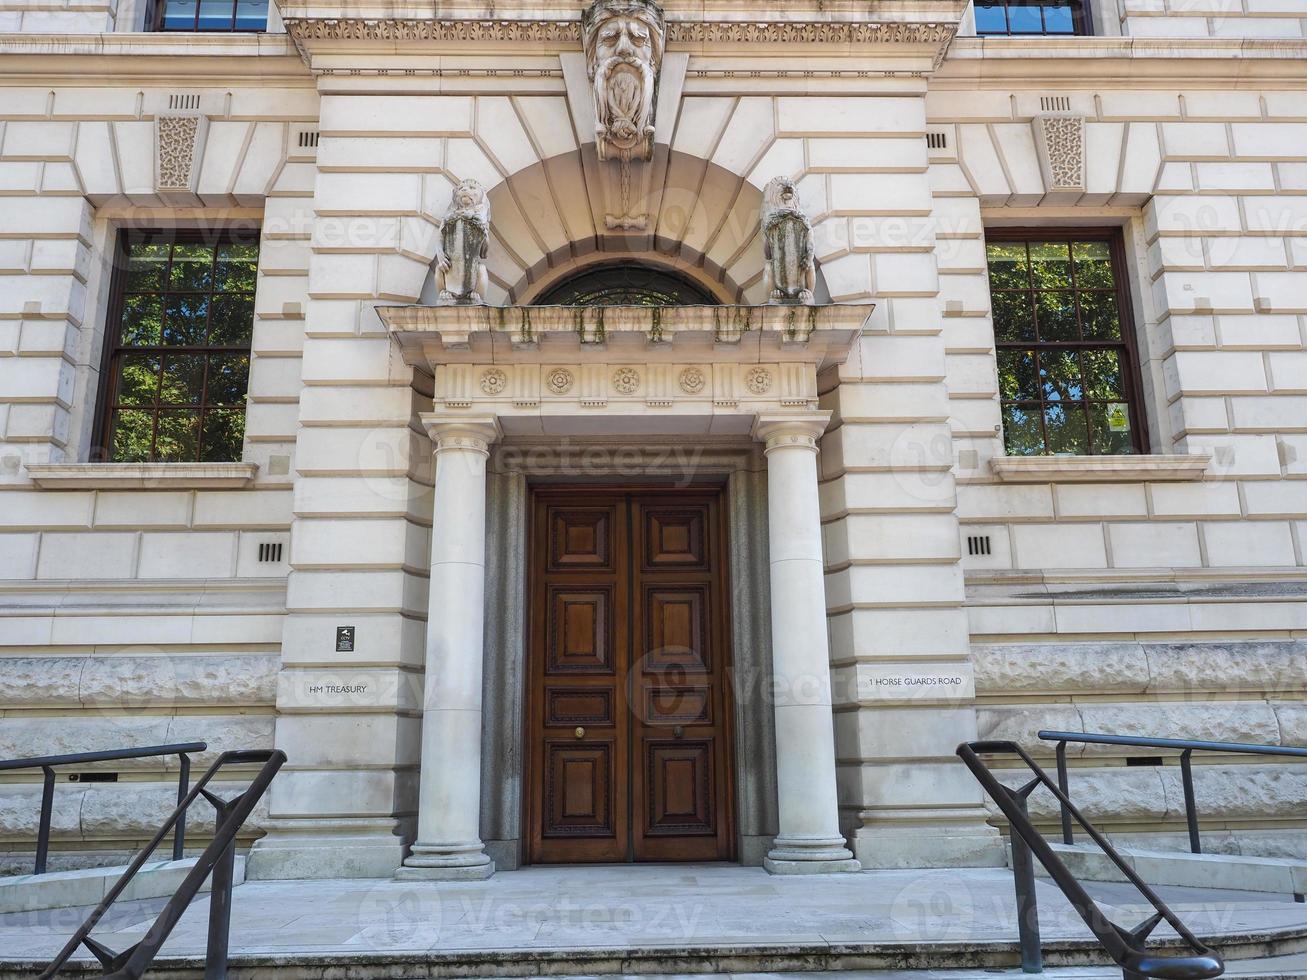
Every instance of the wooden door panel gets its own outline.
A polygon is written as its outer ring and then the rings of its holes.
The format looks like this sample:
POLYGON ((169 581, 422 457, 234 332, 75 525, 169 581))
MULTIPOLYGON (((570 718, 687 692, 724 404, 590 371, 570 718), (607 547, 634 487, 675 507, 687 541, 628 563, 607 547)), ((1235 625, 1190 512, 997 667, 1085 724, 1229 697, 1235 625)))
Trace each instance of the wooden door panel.
POLYGON ((725 554, 718 493, 698 490, 624 492, 576 488, 539 490, 534 495, 530 572, 531 628, 527 738, 527 861, 534 862, 717 860, 733 857, 728 718, 725 554))
POLYGON ((547 602, 549 614, 548 630, 549 638, 546 675, 578 672, 614 674, 612 622, 613 586, 607 586, 584 589, 562 586, 549 586, 547 602))

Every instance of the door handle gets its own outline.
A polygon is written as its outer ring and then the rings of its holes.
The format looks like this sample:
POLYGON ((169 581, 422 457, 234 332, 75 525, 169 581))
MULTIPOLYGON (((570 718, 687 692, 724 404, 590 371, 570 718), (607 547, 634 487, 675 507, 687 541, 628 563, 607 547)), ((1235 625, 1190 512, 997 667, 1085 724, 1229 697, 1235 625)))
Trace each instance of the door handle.
POLYGON ((576 739, 582 739, 585 735, 585 729, 579 726, 574 729, 574 735, 576 739))
POLYGON ((682 725, 677 725, 673 727, 672 733, 674 738, 679 739, 683 737, 684 733, 684 729, 682 725))

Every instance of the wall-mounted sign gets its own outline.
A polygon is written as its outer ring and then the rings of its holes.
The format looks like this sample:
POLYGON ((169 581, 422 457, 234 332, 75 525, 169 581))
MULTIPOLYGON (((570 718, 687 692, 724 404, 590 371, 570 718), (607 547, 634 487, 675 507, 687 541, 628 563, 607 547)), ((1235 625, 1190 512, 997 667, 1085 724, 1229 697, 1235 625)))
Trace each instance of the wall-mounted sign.
POLYGON ((350 653, 354 652, 355 646, 355 627, 351 626, 338 626, 336 630, 336 638, 335 651, 341 653, 350 653))

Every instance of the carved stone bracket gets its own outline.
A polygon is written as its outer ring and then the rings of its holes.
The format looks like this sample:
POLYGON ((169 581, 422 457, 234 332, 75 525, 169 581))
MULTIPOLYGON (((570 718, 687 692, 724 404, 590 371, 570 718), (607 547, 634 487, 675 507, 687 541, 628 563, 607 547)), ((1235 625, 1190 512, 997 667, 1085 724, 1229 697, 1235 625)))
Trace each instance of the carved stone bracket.
POLYGON ((155 116, 155 188, 161 194, 195 194, 207 133, 208 121, 207 116, 191 113, 155 116))

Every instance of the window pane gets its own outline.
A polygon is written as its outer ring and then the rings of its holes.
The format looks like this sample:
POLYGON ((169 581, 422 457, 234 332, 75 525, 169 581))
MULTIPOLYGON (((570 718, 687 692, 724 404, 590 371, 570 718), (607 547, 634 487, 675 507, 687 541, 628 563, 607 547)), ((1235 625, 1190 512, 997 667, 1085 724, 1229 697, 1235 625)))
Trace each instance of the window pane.
POLYGON ((201 457, 202 461, 219 462, 228 462, 239 461, 242 455, 245 414, 243 410, 222 409, 205 412, 203 424, 203 439, 201 457))
POLYGON ((237 292, 254 292, 258 253, 257 245, 223 245, 218 248, 216 258, 214 291, 237 292))
MULTIPOLYGON (((1075 350, 1040 349, 1039 354, 1040 379, 1044 400, 1051 401, 1078 400, 1084 398, 1080 370, 1079 359, 1075 350)), ((1052 437, 1050 432, 1049 438, 1051 443, 1052 437)))
POLYGON ((160 393, 160 405, 200 405, 203 394, 205 357, 202 353, 192 355, 168 355, 165 362, 160 393))
POLYGON ((203 345, 206 332, 206 324, 208 308, 208 298, 204 295, 177 295, 166 298, 166 319, 162 342, 167 345, 184 346, 198 346, 203 345))
POLYGON ((1121 338, 1121 329, 1117 296, 1115 292, 1080 292, 1079 297, 1082 329, 1086 340, 1115 340, 1121 338))
POLYGON ((169 285, 170 290, 185 291, 208 291, 212 285, 213 248, 200 244, 175 244, 173 248, 169 285))
POLYGON ((1005 8, 1004 4, 976 4, 974 8, 977 34, 1007 34, 1007 21, 1005 8))
POLYGON ((1010 455, 1035 455, 1044 453, 1044 444, 1040 421, 1040 407, 1038 403, 1031 405, 1020 405, 1004 404, 1003 409, 1003 426, 1006 452, 1010 455))
POLYGON ((160 410, 158 418, 155 451, 155 457, 158 461, 169 462, 195 461, 198 457, 198 441, 200 414, 198 410, 160 410))
POLYGON ((129 291, 156 291, 163 288, 170 246, 166 243, 151 244, 137 243, 128 247, 128 273, 125 287, 129 291))
POLYGON ((199 30, 232 30, 233 0, 200 0, 200 11, 199 30))
POLYGON ((1112 288, 1114 284, 1111 262, 1111 251, 1107 242, 1076 242, 1072 245, 1075 267, 1076 283, 1079 289, 1102 288, 1112 288))
POLYGON ((1061 291, 1053 292, 1041 291, 1036 294, 1036 314, 1040 342, 1072 341, 1080 339, 1077 325, 1074 293, 1070 291, 1061 291))
POLYGON ((1073 34, 1075 29, 1071 7, 1066 5, 1053 5, 1044 7, 1044 30, 1050 34, 1073 34))
POLYGON ((235 30, 240 31, 266 31, 268 15, 268 5, 267 0, 238 0, 235 30))
POLYGON ((1001 399, 1015 401, 1038 400, 1039 392, 1033 351, 998 350, 997 354, 1001 399))
POLYGON ((1029 247, 1034 288, 1039 289, 1071 288, 1069 244, 1065 242, 1051 242, 1049 243, 1031 243, 1029 247))
POLYGON ((212 346, 249 346, 251 338, 254 306, 254 296, 220 295, 214 297, 208 335, 208 343, 212 346))
POLYGON ((1025 243, 992 243, 987 245, 987 258, 991 289, 1030 288, 1029 273, 1025 243))
POLYGON ((1133 422, 1127 404, 1123 402, 1091 403, 1087 406, 1092 439, 1091 451, 1095 454, 1134 454, 1132 435, 1133 422))
POLYGON ((163 24, 165 30, 195 30, 196 0, 167 0, 163 24))
POLYGON ((1053 454, 1063 454, 1082 455, 1088 453, 1088 442, 1085 411, 1082 404, 1045 405, 1045 422, 1049 452, 1053 454))
POLYGON ((119 373, 116 394, 116 401, 118 405, 145 406, 154 404, 158 393, 160 369, 160 359, 157 355, 147 354, 125 354, 120 360, 119 373))
POLYGON ((1019 4, 1011 4, 1009 8, 1009 20, 1011 33, 1015 34, 1024 33, 1042 33, 1043 28, 1038 6, 1019 4))
POLYGON ((247 355, 215 355, 209 358, 209 378, 206 400, 210 405, 244 406, 248 385, 249 359, 247 355))
POLYGON ((994 293, 992 297, 993 316, 995 337, 998 341, 1015 342, 1029 342, 1035 340, 1035 326, 1031 303, 1031 294, 1027 291, 994 293))
POLYGON ((1113 349, 1082 350, 1082 361, 1087 398, 1121 401, 1124 397, 1120 357, 1118 350, 1113 349))
POLYGON ((162 341, 162 301, 159 295, 144 294, 124 296, 121 335, 121 345, 126 346, 159 346, 162 341))
POLYGON ((140 410, 123 410, 114 412, 112 427, 110 457, 111 462, 145 462, 151 460, 151 445, 153 421, 153 412, 140 410))

